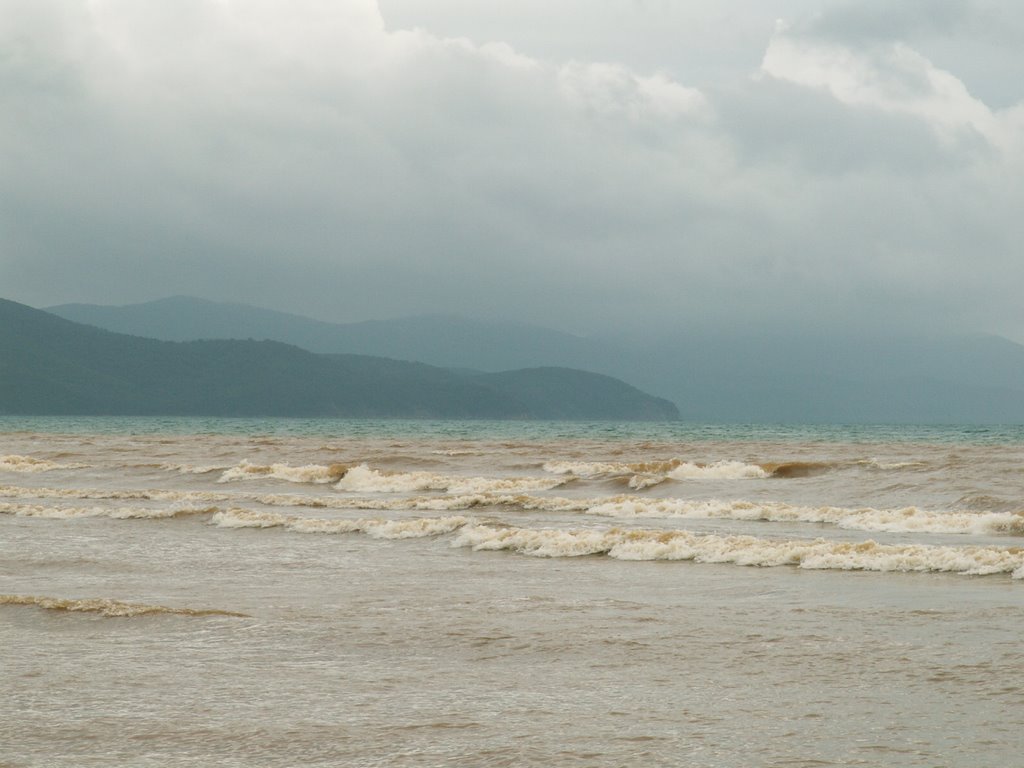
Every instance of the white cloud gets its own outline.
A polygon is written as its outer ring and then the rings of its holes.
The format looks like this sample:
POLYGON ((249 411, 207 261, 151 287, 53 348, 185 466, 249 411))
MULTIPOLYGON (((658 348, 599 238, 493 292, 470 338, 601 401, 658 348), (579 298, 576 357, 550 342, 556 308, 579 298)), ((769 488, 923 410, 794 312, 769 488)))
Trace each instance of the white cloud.
POLYGON ((564 95, 572 105, 598 115, 623 117, 635 121, 651 119, 672 119, 687 115, 699 116, 710 110, 707 100, 698 89, 683 86, 661 73, 643 77, 618 64, 570 62, 558 71, 558 81, 564 95))
POLYGON ((966 136, 979 135, 998 149, 1006 151, 1017 148, 1022 138, 1016 128, 1016 121, 1004 119, 970 94, 964 83, 951 73, 937 67, 923 55, 902 42, 874 42, 857 49, 832 40, 792 34, 782 25, 771 40, 761 66, 762 73, 800 85, 827 90, 832 96, 844 104, 912 116, 927 122, 944 142, 953 143, 966 136))
POLYGON ((453 310, 532 319, 578 330, 629 323, 863 321, 868 304, 877 315, 986 325, 1024 323, 1014 285, 1023 282, 1020 152, 1024 107, 993 111, 955 77, 903 42, 840 41, 810 31, 766 33, 758 51, 765 77, 706 87, 669 69, 632 67, 622 60, 532 56, 508 38, 466 37, 385 26, 374 2, 104 1, 8 0, 0 27, 0 163, 0 265, 9 296, 42 304, 73 300, 118 302, 183 292, 265 304, 341 319, 453 310))

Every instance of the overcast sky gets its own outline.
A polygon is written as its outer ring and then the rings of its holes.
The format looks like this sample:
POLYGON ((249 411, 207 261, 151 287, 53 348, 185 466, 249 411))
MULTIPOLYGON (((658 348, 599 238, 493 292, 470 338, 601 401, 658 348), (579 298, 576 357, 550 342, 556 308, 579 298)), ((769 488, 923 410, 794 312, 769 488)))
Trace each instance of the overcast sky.
POLYGON ((70 301, 121 305, 180 293, 248 303, 340 321, 440 312, 531 321, 585 334, 617 328, 871 326, 995 331, 1024 341, 1024 5, 1006 0, 544 0, 0 0, 0 296, 41 307, 70 301))

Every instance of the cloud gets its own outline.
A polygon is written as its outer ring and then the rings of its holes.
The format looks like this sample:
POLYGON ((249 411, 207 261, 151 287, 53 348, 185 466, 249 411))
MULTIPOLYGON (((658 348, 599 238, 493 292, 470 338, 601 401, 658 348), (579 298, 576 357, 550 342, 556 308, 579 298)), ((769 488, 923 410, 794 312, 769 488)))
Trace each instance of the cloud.
POLYGON ((1021 108, 992 109, 958 78, 903 40, 838 38, 807 23, 769 34, 760 42, 761 75, 708 85, 680 77, 676 68, 641 68, 621 59, 537 56, 508 39, 454 35, 387 25, 374 2, 130 2, 8 1, 0 31, 0 268, 10 296, 39 304, 71 300, 125 302, 181 292, 244 301, 341 320, 452 310, 538 321, 574 330, 757 324, 943 323, 1000 328, 1024 326, 1014 286, 1024 277, 1016 247, 1022 236, 1021 108))
POLYGON ((952 74, 933 65, 927 58, 903 43, 880 43, 859 49, 817 38, 791 35, 782 27, 770 43, 761 67, 763 73, 803 86, 824 89, 843 104, 917 117, 931 125, 943 140, 953 142, 964 133, 977 134, 1004 150, 1019 142, 1013 123, 1003 125, 988 107, 969 93, 965 85, 952 74))
POLYGON ((904 0, 896 5, 878 0, 859 0, 855 2, 842 2, 829 5, 800 24, 801 30, 816 37, 851 44, 881 41, 906 40, 923 35, 949 35, 961 32, 977 18, 979 11, 969 0, 904 0))
POLYGON ((703 114, 709 109, 707 100, 699 90, 682 86, 660 72, 650 76, 640 76, 619 64, 569 62, 558 71, 558 82, 569 104, 603 117, 622 118, 635 122, 651 119, 671 120, 677 117, 703 114))

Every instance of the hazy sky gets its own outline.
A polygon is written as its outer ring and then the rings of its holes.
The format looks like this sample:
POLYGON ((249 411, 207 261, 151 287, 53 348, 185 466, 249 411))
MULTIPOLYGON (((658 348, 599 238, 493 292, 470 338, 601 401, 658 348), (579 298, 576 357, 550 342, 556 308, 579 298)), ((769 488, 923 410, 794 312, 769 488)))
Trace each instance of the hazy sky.
POLYGON ((40 306, 73 301, 120 304, 180 294, 245 302, 339 321, 438 312, 534 321, 581 333, 620 327, 766 326, 964 328, 1024 337, 1024 7, 1008 0, 564 0, 288 0, 0 0, 0 296, 40 306))

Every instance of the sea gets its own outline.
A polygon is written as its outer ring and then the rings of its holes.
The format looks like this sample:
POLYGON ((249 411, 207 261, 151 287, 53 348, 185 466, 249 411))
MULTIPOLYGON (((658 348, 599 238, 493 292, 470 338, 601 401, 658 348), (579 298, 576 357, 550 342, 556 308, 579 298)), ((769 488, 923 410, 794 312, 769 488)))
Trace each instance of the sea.
POLYGON ((7 417, 0 417, 0 767, 50 766, 376 766, 737 766, 1024 766, 1024 428, 248 419, 7 417))

